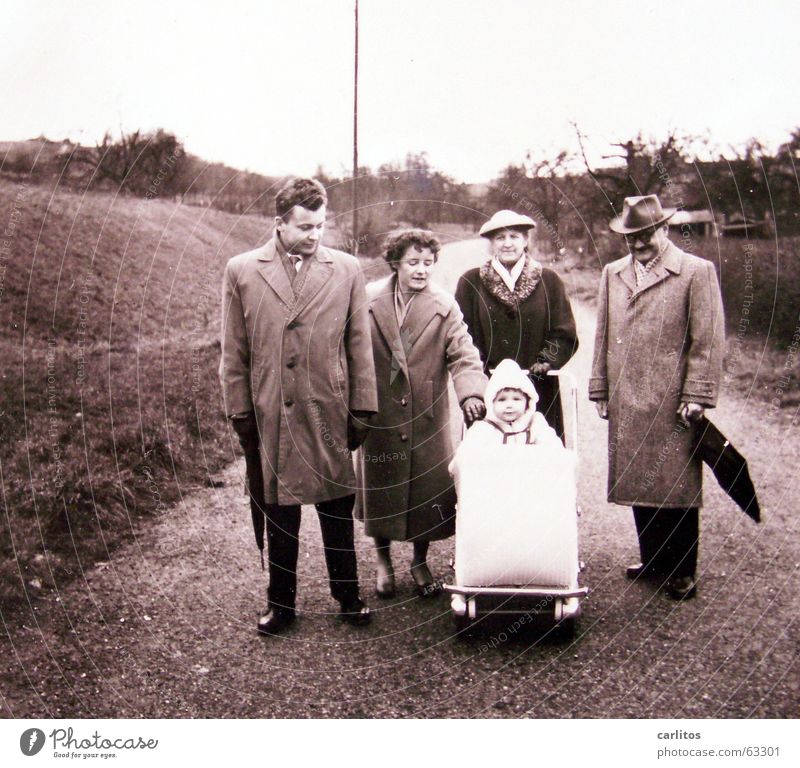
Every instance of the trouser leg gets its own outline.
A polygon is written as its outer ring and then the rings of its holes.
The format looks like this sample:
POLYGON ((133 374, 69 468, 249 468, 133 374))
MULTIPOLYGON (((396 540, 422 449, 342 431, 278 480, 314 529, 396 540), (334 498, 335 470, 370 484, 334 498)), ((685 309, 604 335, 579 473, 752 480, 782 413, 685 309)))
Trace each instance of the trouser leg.
POLYGON ((665 569, 669 575, 676 577, 686 576, 694 578, 697 564, 699 533, 699 508, 680 509, 664 510, 666 522, 663 548, 665 569))
POLYGON ((354 530, 352 514, 355 496, 347 496, 315 504, 319 517, 326 561, 329 577, 331 594, 335 600, 345 604, 353 603, 359 596, 357 565, 354 547, 354 530))
POLYGON ((296 572, 301 514, 299 505, 287 505, 267 504, 266 509, 266 523, 269 572, 268 600, 270 608, 294 611, 296 594, 296 572))
POLYGON ((639 545, 641 561, 647 571, 653 573, 657 572, 657 556, 660 545, 659 533, 657 529, 657 522, 656 518, 657 508, 634 506, 633 511, 639 545))
POLYGON ((699 524, 699 508, 656 508, 635 506, 633 510, 637 531, 642 562, 651 573, 667 577, 689 576, 694 577, 698 552, 699 524))

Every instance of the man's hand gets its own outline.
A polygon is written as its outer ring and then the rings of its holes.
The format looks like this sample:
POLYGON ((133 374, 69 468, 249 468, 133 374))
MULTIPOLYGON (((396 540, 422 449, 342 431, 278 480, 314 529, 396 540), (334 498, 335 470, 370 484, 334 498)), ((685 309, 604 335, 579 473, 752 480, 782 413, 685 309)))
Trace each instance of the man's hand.
POLYGON ((254 411, 236 414, 230 417, 231 424, 239 439, 241 445, 244 451, 254 447, 259 448, 259 436, 257 420, 254 411))
POLYGON ((677 412, 681 421, 686 424, 699 421, 702 417, 705 409, 703 405, 691 402, 681 402, 677 412))
POLYGON ((600 419, 608 420, 608 402, 605 400, 599 400, 594 402, 600 419))
POLYGON ((537 377, 545 376, 547 372, 551 369, 550 363, 545 361, 546 362, 535 362, 531 369, 531 374, 537 377))
POLYGON ((477 397, 468 397, 462 405, 462 409, 465 421, 468 427, 476 421, 484 418, 486 414, 486 410, 485 405, 482 399, 477 397))
POLYGON ((353 411, 348 414, 347 429, 347 446, 350 451, 355 451, 364 443, 369 431, 369 423, 372 413, 364 411, 353 411))

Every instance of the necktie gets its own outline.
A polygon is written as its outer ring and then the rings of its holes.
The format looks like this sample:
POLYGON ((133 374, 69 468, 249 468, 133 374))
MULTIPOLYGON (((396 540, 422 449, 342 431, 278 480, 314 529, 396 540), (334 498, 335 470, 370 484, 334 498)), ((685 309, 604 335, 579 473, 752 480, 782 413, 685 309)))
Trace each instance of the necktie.
POLYGON ((290 259, 296 271, 299 272, 302 266, 302 257, 295 255, 290 255, 290 259))

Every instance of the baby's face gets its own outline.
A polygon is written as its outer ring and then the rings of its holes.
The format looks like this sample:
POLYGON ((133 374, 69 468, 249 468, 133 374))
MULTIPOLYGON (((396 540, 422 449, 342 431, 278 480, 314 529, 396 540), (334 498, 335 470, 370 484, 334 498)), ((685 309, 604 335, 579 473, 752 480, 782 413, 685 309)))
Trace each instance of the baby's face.
POLYGON ((527 405, 527 398, 523 393, 517 390, 507 389, 502 389, 496 396, 494 400, 494 406, 495 412, 498 418, 507 423, 512 423, 517 419, 525 412, 527 405))

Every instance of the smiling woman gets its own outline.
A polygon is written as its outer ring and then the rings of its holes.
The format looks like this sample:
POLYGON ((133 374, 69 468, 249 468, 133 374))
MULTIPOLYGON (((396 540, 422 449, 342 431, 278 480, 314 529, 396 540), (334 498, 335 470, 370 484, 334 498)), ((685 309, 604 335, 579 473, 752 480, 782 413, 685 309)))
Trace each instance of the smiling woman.
POLYGON ((447 468, 452 456, 449 425, 448 376, 452 377, 458 400, 468 421, 481 416, 482 398, 486 383, 479 358, 453 297, 429 282, 440 247, 437 239, 429 231, 410 229, 389 236, 383 252, 394 274, 369 286, 370 325, 378 388, 378 414, 372 417, 361 453, 359 509, 367 535, 374 537, 377 555, 376 593, 381 597, 391 597, 395 592, 395 578, 390 553, 390 541, 412 541, 414 550, 411 572, 419 596, 430 597, 440 591, 427 565, 428 542, 453 536, 455 525, 455 493, 447 468))

